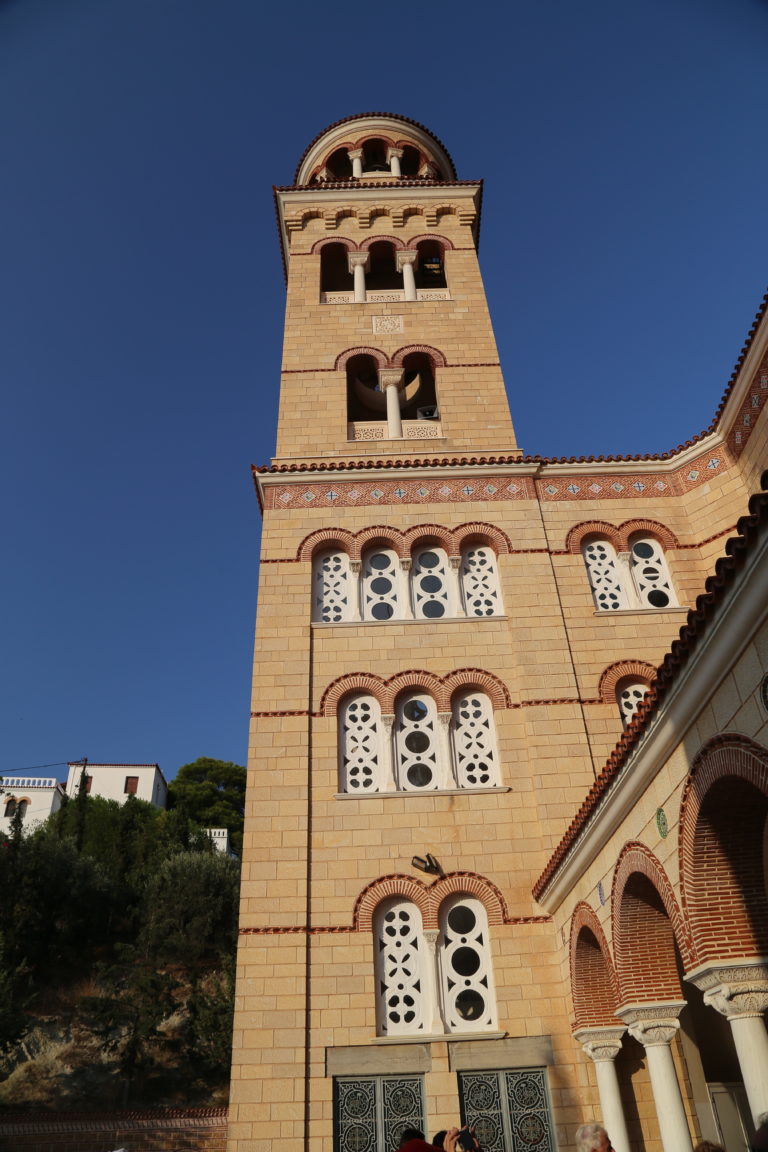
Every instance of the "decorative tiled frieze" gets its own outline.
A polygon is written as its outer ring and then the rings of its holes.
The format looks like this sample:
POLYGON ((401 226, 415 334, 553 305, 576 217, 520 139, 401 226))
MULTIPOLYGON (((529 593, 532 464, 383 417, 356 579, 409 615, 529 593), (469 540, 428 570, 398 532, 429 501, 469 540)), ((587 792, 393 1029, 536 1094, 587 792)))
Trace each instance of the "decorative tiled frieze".
POLYGON ((329 506, 354 507, 435 503, 447 502, 452 503, 536 499, 531 478, 525 477, 512 481, 507 477, 466 478, 461 476, 435 479, 412 479, 401 476, 391 480, 360 481, 355 478, 333 478, 320 483, 270 485, 265 488, 265 509, 329 506))

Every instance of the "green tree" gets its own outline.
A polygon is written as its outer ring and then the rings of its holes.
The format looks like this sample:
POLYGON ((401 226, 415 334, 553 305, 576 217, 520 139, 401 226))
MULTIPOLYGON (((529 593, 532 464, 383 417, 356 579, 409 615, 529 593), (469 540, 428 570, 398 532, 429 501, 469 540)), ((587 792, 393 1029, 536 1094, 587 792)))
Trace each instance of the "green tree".
POLYGON ((192 969, 234 954, 237 926, 239 881, 239 865, 234 859, 212 850, 206 853, 196 852, 179 853, 163 862, 148 880, 144 891, 138 947, 143 956, 157 964, 182 964, 192 969))
POLYGON ((246 768, 234 763, 207 758, 199 758, 193 762, 182 766, 169 786, 168 804, 170 809, 179 809, 190 819, 201 827, 224 827, 229 829, 232 847, 237 854, 241 854, 245 802, 246 768))

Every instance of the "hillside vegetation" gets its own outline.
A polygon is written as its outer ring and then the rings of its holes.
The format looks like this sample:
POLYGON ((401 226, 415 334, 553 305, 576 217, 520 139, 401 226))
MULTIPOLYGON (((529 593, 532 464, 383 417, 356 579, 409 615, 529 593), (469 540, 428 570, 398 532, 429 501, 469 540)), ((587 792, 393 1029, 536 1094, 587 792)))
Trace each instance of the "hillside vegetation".
POLYGON ((131 796, 124 804, 86 795, 84 789, 28 836, 16 819, 10 837, 0 842, 0 1106, 89 1109, 162 1105, 212 1105, 226 1102, 230 1055, 239 873, 239 862, 218 853, 182 804, 165 812, 131 796))

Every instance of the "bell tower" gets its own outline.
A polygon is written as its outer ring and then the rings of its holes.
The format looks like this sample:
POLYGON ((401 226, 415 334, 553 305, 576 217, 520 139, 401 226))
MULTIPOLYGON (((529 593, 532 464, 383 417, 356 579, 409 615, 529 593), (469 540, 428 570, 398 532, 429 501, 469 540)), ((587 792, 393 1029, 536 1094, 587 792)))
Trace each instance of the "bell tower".
MULTIPOLYGON (((553 1029, 531 1018, 519 995, 543 955, 551 966, 555 946, 547 916, 537 915, 522 854, 543 849, 532 782, 526 771, 523 696, 573 698, 575 691, 560 620, 553 618, 546 653, 528 625, 530 614, 558 610, 532 479, 538 465, 524 462, 517 448, 478 262, 482 182, 459 179, 448 151, 430 131, 405 117, 377 113, 350 117, 327 128, 305 149, 291 186, 274 189, 287 292, 276 455, 254 474, 264 521, 254 668, 228 1152, 245 1152, 266 1138, 273 1151, 393 1152, 405 1126, 431 1131, 455 1123, 478 1070, 491 1068, 495 1095, 506 1093, 528 1067, 524 1093, 539 1101, 536 1123, 551 1141, 544 1067, 549 1046, 529 1035, 553 1029), (515 573, 515 632, 507 614, 515 573), (509 1027, 517 1028, 514 1050, 504 1048, 509 1027)), ((591 777, 585 754, 570 757, 571 785, 557 784, 557 799, 576 798, 591 777)), ((557 982, 547 991, 547 1012, 568 1019, 557 982)))

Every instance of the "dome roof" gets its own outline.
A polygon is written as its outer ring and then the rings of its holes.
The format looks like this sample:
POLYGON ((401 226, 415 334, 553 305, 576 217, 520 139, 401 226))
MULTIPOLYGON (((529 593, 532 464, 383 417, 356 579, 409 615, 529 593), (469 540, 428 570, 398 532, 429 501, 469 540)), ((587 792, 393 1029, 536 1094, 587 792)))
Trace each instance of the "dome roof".
POLYGON ((344 147, 360 147, 367 139, 380 138, 395 147, 411 145, 433 162, 443 180, 456 180, 456 171, 452 158, 440 140, 421 124, 402 115, 392 113, 372 112, 346 117, 328 126, 308 145, 299 162, 294 178, 294 185, 303 185, 309 183, 311 176, 337 148, 344 147))

